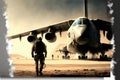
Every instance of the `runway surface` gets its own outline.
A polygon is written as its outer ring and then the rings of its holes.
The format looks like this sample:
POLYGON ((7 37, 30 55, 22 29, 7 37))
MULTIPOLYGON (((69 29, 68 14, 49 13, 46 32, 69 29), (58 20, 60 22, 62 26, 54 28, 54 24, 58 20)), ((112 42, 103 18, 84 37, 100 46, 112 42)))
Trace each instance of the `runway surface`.
MULTIPOLYGON (((43 75, 41 76, 38 77, 109 77, 110 75, 110 61, 96 61, 80 60, 47 60, 45 61, 46 65, 46 66, 43 71, 43 75)), ((16 70, 14 74, 14 77, 25 77, 29 78, 27 77, 33 78, 31 77, 36 77, 35 68, 34 60, 30 59, 14 59, 13 62, 14 67, 15 65, 16 70)))

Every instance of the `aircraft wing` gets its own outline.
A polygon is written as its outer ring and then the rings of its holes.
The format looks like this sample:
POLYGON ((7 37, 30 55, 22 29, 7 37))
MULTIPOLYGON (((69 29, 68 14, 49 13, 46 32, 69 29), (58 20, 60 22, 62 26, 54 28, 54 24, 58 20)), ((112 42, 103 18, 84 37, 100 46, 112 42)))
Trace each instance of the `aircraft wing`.
POLYGON ((98 19, 96 20, 92 20, 92 21, 98 30, 102 30, 105 37, 105 31, 107 31, 107 35, 106 36, 108 40, 111 40, 112 38, 113 33, 112 28, 111 22, 106 21, 98 19))
POLYGON ((98 19, 96 20, 92 20, 92 21, 97 28, 101 30, 106 30, 107 31, 111 29, 111 22, 106 21, 98 19))
POLYGON ((9 39, 13 39, 18 38, 22 39, 20 38, 28 35, 32 32, 34 34, 41 34, 39 33, 43 34, 49 31, 47 30, 50 28, 54 29, 55 32, 58 32, 67 31, 73 22, 75 20, 70 20, 56 24, 45 27, 34 30, 29 31, 22 33, 10 36, 6 37, 9 39))

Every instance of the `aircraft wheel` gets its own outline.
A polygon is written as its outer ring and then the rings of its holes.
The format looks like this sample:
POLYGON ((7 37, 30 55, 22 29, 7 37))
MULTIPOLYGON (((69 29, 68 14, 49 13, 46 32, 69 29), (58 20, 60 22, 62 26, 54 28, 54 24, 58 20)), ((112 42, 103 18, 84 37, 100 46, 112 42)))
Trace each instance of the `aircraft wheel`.
POLYGON ((78 60, 82 59, 80 58, 82 57, 78 56, 78 60))
POLYGON ((84 56, 82 56, 82 59, 84 59, 84 56))
POLYGON ((87 59, 87 56, 85 56, 85 59, 87 59))
POLYGON ((82 59, 87 59, 87 56, 82 56, 82 59))
POLYGON ((100 60, 104 59, 103 58, 102 54, 101 56, 100 54, 100 60))
POLYGON ((70 59, 70 56, 68 56, 68 59, 70 59))
POLYGON ((62 55, 62 59, 65 59, 64 55, 63 57, 62 55))
POLYGON ((107 60, 107 55, 103 55, 103 57, 101 54, 100 59, 101 60, 107 60))
POLYGON ((107 55, 105 55, 104 58, 107 59, 107 55))
POLYGON ((104 60, 108 60, 108 58, 106 54, 104 57, 104 60))

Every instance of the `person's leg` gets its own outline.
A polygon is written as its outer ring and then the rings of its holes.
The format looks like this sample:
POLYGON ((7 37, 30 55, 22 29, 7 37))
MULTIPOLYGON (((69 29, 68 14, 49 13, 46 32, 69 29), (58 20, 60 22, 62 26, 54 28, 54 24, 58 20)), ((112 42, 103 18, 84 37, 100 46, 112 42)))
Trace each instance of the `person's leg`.
POLYGON ((42 72, 44 64, 44 58, 43 58, 41 59, 40 60, 40 73, 42 76, 42 72))
POLYGON ((34 59, 35 60, 36 72, 37 77, 39 75, 38 70, 38 60, 36 55, 34 59))

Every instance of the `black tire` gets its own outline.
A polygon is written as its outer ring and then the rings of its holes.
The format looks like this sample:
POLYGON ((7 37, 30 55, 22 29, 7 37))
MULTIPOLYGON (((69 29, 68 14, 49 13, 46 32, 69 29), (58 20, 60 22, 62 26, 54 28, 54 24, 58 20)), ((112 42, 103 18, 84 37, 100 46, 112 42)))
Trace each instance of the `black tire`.
POLYGON ((87 59, 87 56, 85 56, 85 59, 87 59))
POLYGON ((62 59, 65 59, 64 55, 63 57, 62 55, 62 59))
POLYGON ((78 60, 82 59, 80 58, 82 57, 78 56, 78 60))
POLYGON ((107 59, 107 55, 105 55, 104 58, 107 59))
POLYGON ((70 59, 70 56, 68 56, 68 59, 70 59))
POLYGON ((104 59, 103 58, 102 54, 101 56, 100 54, 100 60, 104 59))
POLYGON ((82 56, 82 59, 87 59, 87 56, 82 56))
POLYGON ((82 56, 82 59, 84 59, 84 56, 82 56))

